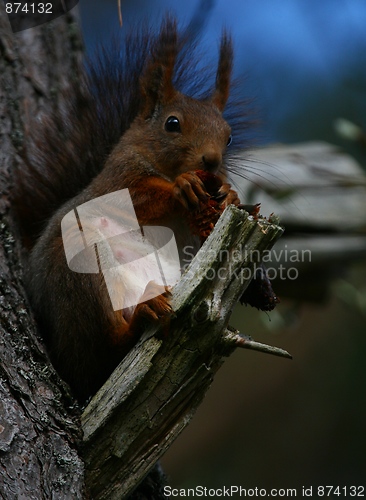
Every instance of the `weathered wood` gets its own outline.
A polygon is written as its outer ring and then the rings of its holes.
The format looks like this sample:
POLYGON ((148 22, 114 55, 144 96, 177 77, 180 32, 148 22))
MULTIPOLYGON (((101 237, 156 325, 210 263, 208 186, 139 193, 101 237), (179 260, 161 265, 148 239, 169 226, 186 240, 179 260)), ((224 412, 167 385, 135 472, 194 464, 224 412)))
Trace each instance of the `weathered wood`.
POLYGON ((172 303, 175 314, 171 320, 168 336, 162 331, 149 331, 123 361, 86 408, 82 417, 84 436, 84 455, 87 473, 87 485, 94 499, 115 499, 125 498, 187 425, 211 383, 213 376, 227 355, 237 346, 238 337, 226 329, 232 309, 249 282, 259 255, 270 248, 282 233, 282 229, 273 222, 262 219, 256 221, 245 212, 231 206, 227 208, 214 230, 174 289, 172 303))

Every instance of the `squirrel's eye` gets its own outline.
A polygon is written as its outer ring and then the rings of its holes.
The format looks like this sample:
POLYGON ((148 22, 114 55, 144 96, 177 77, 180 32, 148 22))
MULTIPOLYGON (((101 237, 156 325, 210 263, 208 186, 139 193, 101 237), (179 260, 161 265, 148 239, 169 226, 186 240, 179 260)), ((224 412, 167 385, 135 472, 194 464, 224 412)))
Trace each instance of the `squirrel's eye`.
POLYGON ((165 130, 168 132, 181 132, 180 123, 178 118, 174 116, 169 116, 171 117, 168 117, 165 123, 165 130))
POLYGON ((232 135, 230 135, 227 142, 227 146, 230 146, 232 142, 233 138, 232 139, 232 135))

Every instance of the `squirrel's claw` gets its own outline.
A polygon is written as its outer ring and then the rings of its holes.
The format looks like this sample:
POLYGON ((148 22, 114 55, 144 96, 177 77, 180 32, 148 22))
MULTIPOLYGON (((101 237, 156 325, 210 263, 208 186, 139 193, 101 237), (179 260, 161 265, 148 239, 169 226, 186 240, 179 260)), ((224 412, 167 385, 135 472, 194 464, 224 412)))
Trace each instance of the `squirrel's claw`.
POLYGON ((195 210, 199 208, 200 202, 207 202, 210 196, 206 191, 204 184, 201 179, 197 176, 195 172, 187 172, 178 176, 175 181, 173 189, 173 194, 174 198, 178 200, 186 209, 191 210, 195 210))

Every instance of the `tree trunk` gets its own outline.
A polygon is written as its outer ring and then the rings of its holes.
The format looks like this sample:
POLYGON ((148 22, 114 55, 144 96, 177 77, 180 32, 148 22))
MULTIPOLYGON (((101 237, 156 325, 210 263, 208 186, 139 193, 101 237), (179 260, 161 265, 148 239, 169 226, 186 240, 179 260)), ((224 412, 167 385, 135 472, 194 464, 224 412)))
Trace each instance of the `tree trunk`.
POLYGON ((46 109, 57 104, 60 91, 66 84, 67 77, 76 73, 81 51, 81 45, 75 21, 75 15, 70 13, 40 27, 13 34, 4 9, 4 3, 0 2, 0 217, 0 449, 0 496, 4 499, 24 498, 31 499, 74 499, 83 498, 84 468, 76 448, 81 436, 78 414, 65 385, 60 379, 50 363, 44 348, 38 336, 22 284, 22 270, 20 262, 20 244, 10 209, 10 197, 13 167, 21 161, 18 155, 26 138, 31 119, 46 109))

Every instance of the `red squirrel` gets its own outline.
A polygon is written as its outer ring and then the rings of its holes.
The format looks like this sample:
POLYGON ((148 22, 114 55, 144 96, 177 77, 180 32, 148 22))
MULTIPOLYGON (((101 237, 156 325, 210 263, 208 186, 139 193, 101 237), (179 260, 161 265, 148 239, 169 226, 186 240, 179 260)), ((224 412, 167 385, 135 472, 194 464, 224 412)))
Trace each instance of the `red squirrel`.
MULTIPOLYGON (((76 273, 68 267, 61 232, 61 222, 65 215, 85 203, 113 192, 128 188, 140 227, 163 226, 174 230, 179 252, 187 245, 197 250, 209 233, 221 213, 228 204, 240 205, 239 197, 227 182, 229 154, 246 146, 243 132, 247 123, 246 113, 237 101, 228 104, 231 82, 233 50, 230 35, 222 33, 216 75, 210 91, 206 85, 207 75, 202 68, 192 75, 194 44, 185 33, 180 35, 175 20, 166 17, 156 35, 145 28, 127 38, 122 45, 109 52, 104 50, 98 60, 85 68, 81 81, 68 92, 62 108, 50 117, 43 117, 35 127, 24 151, 24 168, 18 175, 15 203, 25 244, 30 251, 27 275, 27 286, 30 299, 55 367, 71 387, 79 400, 84 401, 100 387, 120 361, 136 342, 147 323, 165 320, 172 313, 168 289, 150 281, 135 307, 113 311, 102 273, 76 273), (228 120, 222 116, 227 105, 228 120), (183 92, 185 85, 191 92, 183 92)), ((114 232, 115 218, 113 213, 89 221, 92 231, 114 232)), ((122 284, 116 293, 128 295, 132 290, 122 284)), ((116 246, 115 255, 124 251, 123 247, 116 246)))

